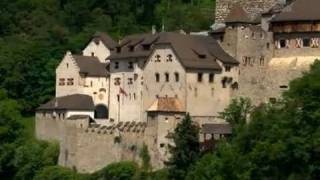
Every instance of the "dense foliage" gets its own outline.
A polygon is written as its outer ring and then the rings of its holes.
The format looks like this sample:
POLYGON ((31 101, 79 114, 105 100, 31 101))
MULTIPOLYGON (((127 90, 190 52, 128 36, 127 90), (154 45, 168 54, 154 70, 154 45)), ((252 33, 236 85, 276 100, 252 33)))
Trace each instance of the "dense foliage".
POLYGON ((22 117, 20 113, 21 108, 15 100, 8 98, 5 91, 0 89, 0 137, 0 179, 29 179, 35 176, 35 174, 45 166, 51 166, 56 165, 58 156, 58 146, 55 144, 50 144, 42 142, 37 141, 33 139, 28 135, 22 122, 22 117))
MULTIPOLYGON (((197 164, 194 170, 189 173, 188 179, 282 179, 320 179, 320 173, 320 95, 320 62, 318 61, 311 67, 311 71, 307 73, 302 77, 295 80, 290 83, 290 89, 285 93, 282 101, 275 104, 268 104, 255 108, 251 114, 250 123, 242 125, 242 128, 237 129, 237 133, 230 142, 226 142, 219 145, 219 149, 215 153, 204 156, 197 164)), ((234 109, 227 112, 239 114, 235 109, 243 109, 241 114, 245 114, 246 104, 235 102, 230 107, 234 109)), ((237 122, 241 123, 241 121, 232 121, 237 122)))
POLYGON ((173 136, 174 144, 170 149, 171 156, 168 162, 166 163, 168 167, 169 171, 169 175, 170 179, 181 180, 179 179, 184 179, 186 175, 190 169, 191 165, 197 161, 200 154, 199 135, 199 127, 194 123, 193 123, 189 114, 187 114, 185 118, 178 124, 176 128, 173 136))
POLYGON ((24 113, 32 113, 33 109, 53 96, 54 92, 54 75, 56 66, 67 50, 72 50, 78 54, 84 47, 90 38, 95 32, 100 31, 107 32, 116 39, 132 33, 151 31, 151 27, 154 25, 160 30, 163 26, 166 31, 181 29, 190 31, 205 30, 209 28, 213 18, 214 0, 98 0, 1 0, 0 7, 0 88, 6 89, 10 98, 16 99, 22 106, 24 113))

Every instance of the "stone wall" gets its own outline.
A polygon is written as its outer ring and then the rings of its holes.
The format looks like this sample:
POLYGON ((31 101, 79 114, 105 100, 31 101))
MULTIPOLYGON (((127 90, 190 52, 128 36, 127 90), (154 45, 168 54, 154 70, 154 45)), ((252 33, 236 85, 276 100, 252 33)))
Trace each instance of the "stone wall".
POLYGON ((59 136, 63 133, 64 129, 64 120, 62 119, 57 119, 59 118, 54 119, 50 114, 36 113, 35 124, 35 135, 37 139, 49 141, 59 141, 61 140, 61 136, 59 136))
POLYGON ((272 33, 264 31, 260 26, 248 25, 247 26, 227 27, 224 40, 222 43, 222 45, 227 52, 236 59, 240 62, 239 69, 239 88, 232 94, 236 97, 249 97, 255 103, 253 104, 258 104, 265 101, 266 99, 264 94, 267 89, 266 74, 268 67, 268 62, 272 59, 273 55, 273 48, 272 33))
POLYGON ((111 163, 128 160, 140 163, 141 161, 139 153, 144 143, 147 145, 151 159, 151 164, 154 169, 158 169, 164 166, 163 161, 163 155, 161 155, 159 145, 159 133, 164 134, 157 124, 149 124, 138 122, 122 122, 107 126, 89 123, 89 119, 75 119, 71 120, 65 119, 55 119, 51 117, 42 116, 39 112, 36 117, 36 136, 38 139, 51 141, 54 140, 59 142, 60 146, 59 165, 75 169, 79 172, 84 173, 90 173, 99 170, 107 165, 111 163))

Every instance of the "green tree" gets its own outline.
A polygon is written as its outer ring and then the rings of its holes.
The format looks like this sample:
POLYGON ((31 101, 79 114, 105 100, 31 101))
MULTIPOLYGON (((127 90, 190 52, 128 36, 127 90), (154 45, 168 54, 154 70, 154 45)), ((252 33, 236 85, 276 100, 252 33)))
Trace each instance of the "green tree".
POLYGON ((198 158, 200 153, 199 138, 199 127, 194 123, 193 123, 189 114, 187 114, 185 118, 177 126, 174 133, 173 138, 175 146, 170 147, 171 156, 168 162, 166 163, 168 167, 169 171, 169 175, 170 179, 184 179, 188 171, 193 163, 195 163, 198 158))
POLYGON ((128 180, 133 179, 138 170, 138 165, 133 162, 125 161, 121 161, 123 162, 109 164, 108 166, 92 175, 92 179, 96 179, 115 180, 128 180))
POLYGON ((148 172, 149 170, 150 172, 151 168, 150 162, 151 158, 148 150, 148 146, 145 144, 143 144, 142 149, 141 147, 140 153, 139 155, 142 160, 142 169, 148 172))
MULTIPOLYGON (((320 91, 320 62, 316 61, 314 65, 311 66, 311 70, 290 83, 290 88, 284 95, 282 100, 275 104, 266 104, 254 109, 251 114, 250 123, 244 125, 237 133, 230 142, 223 142, 215 153, 209 156, 203 157, 197 164, 193 171, 189 173, 190 179, 320 179, 320 135, 319 131, 320 123, 319 119, 320 105, 319 93, 320 91), (216 172, 213 173, 205 173, 204 171, 210 169, 216 172)), ((236 117, 238 111, 234 111, 232 117, 236 117)), ((237 122, 241 121, 241 116, 239 116, 237 122)))

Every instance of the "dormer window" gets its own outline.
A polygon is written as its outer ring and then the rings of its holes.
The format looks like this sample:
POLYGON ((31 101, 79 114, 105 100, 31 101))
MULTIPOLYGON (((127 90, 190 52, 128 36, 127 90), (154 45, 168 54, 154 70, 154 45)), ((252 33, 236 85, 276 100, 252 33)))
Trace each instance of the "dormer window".
POLYGON ((155 62, 161 62, 160 57, 161 59, 161 56, 157 54, 155 57, 155 59, 156 57, 155 62))
POLYGON ((132 52, 134 51, 134 46, 129 46, 129 51, 132 52))
POLYGON ((152 46, 148 45, 143 45, 143 49, 146 50, 150 50, 150 47, 152 46))
POLYGON ((168 54, 170 55, 167 55, 167 62, 172 62, 172 54, 168 54))
POLYGON ((121 47, 116 47, 116 52, 119 53, 121 52, 121 47))

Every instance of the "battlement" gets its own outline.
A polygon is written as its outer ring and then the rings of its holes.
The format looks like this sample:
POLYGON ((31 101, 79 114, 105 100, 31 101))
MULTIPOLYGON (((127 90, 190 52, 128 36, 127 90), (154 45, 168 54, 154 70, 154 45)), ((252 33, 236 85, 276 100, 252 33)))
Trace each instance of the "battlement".
POLYGON ((136 122, 132 121, 134 122, 120 122, 116 124, 110 125, 109 126, 101 125, 95 123, 91 123, 88 128, 86 128, 84 132, 89 133, 93 133, 110 135, 112 134, 116 135, 120 133, 131 133, 142 134, 144 133, 147 126, 147 123, 141 122, 136 122))

